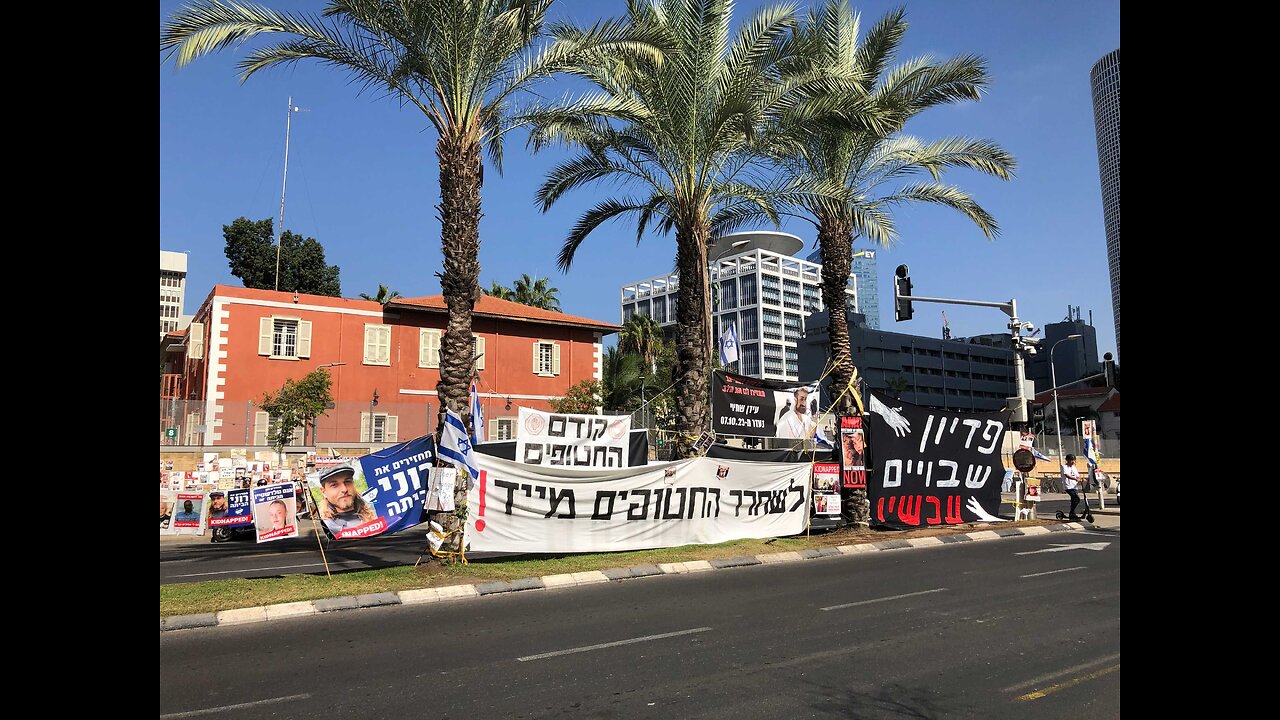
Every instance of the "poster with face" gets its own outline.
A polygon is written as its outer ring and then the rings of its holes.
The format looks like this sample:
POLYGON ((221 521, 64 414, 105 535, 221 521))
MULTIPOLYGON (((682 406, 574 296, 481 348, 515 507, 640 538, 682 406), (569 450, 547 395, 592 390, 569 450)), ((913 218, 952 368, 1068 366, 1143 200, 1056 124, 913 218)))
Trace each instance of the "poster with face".
POLYGON ((847 489, 860 489, 866 487, 865 457, 866 448, 865 437, 861 416, 845 416, 840 418, 839 440, 840 444, 841 474, 843 487, 847 489))
POLYGON ((285 538, 298 536, 298 529, 295 522, 296 510, 296 501, 293 483, 277 483, 251 489, 254 521, 258 543, 267 542, 285 538))
POLYGON ((175 493, 175 500, 174 511, 172 515, 171 528, 175 534, 183 534, 202 535, 205 529, 207 517, 205 513, 206 503, 206 496, 204 492, 196 492, 184 491, 175 493))
POLYGON ((712 386, 713 431, 724 435, 794 439, 810 438, 814 436, 821 405, 817 383, 803 383, 767 380, 715 370, 712 386))
POLYGON ((172 517, 176 502, 176 491, 163 488, 160 491, 160 535, 169 535, 174 534, 172 526, 172 517))

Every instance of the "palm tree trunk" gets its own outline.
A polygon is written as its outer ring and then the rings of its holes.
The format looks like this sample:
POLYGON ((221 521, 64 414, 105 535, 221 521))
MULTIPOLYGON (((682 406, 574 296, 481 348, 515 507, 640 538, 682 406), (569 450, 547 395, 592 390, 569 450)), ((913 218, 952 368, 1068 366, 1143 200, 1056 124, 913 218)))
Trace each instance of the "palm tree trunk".
MULTIPOLYGON (((471 425, 469 395, 473 369, 472 312, 481 292, 478 282, 479 268, 478 257, 479 241, 478 228, 481 215, 481 158, 479 145, 466 137, 442 137, 436 145, 439 162, 440 203, 437 207, 442 228, 441 232, 444 273, 439 273, 444 300, 448 310, 447 326, 441 342, 440 379, 437 386, 440 408, 438 427, 443 427, 446 407, 459 414, 467 426, 471 425)), ((455 506, 465 513, 467 494, 466 476, 462 474, 455 486, 455 506)), ((459 528, 463 520, 457 515, 449 514, 441 518, 444 529, 449 531, 459 528)), ((449 537, 444 549, 458 551, 461 532, 449 537)))
MULTIPOLYGON (((847 415, 858 411, 853 394, 857 388, 849 389, 856 372, 851 353, 845 290, 851 266, 853 237, 851 224, 847 219, 839 217, 820 217, 818 237, 822 263, 822 286, 823 302, 829 317, 828 327, 831 357, 835 359, 835 366, 832 372, 832 391, 839 399, 834 409, 838 414, 847 415)), ((852 490, 843 511, 855 525, 865 526, 869 524, 869 509, 865 490, 852 490)))
POLYGON ((707 428, 709 413, 709 344, 710 314, 707 269, 707 250, 710 234, 708 222, 701 220, 677 228, 677 268, 680 279, 677 307, 676 352, 676 376, 677 420, 676 457, 690 457, 697 438, 707 428))

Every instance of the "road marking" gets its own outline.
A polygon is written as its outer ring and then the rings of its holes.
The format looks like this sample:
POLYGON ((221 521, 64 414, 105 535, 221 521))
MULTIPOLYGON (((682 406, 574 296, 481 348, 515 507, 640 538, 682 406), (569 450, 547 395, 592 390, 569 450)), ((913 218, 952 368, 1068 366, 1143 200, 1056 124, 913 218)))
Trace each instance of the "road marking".
POLYGON ((1098 665, 1120 659, 1120 654, 1118 653, 1094 659, 1079 665, 1045 674, 1019 684, 1000 689, 1002 693, 1015 692, 1060 677, 1072 674, 1098 665))
POLYGON ((1055 543, 1053 547, 1038 550, 1015 553, 1015 555, 1023 555, 1054 552, 1059 552, 1073 550, 1080 550, 1103 551, 1110 543, 1108 542, 1065 544, 1055 543))
POLYGON ((679 636, 700 633, 713 630, 709 627, 697 628, 612 642, 527 656, 516 658, 520 662, 542 659, 576 653, 662 639, 679 636))
POLYGON ((1069 568, 1055 570, 1039 573, 1021 575, 1020 578, 1027 578, 1036 577, 1058 573, 1083 569, 1087 569, 1086 566, 1078 566, 1069 568))
POLYGON ((256 706, 284 702, 291 700, 311 698, 311 694, 301 694, 281 697, 198 710, 160 715, 161 720, 168 718, 183 718, 241 709, 256 706))
MULTIPOLYGON (((201 576, 264 571, 275 570, 294 569, 308 567, 323 567, 325 563, 310 563, 297 565, 242 569, 243 570, 214 571, 202 573, 197 573, 176 575, 168 576, 172 578, 196 577, 201 576)), ((331 565, 363 564, 367 561, 354 561, 341 561, 327 563, 331 565)))
POLYGON ((1119 670, 1121 665, 1117 664, 1095 672, 1088 675, 1076 678, 1063 683, 1029 693, 1018 697, 1017 701, 1030 701, 1042 698, 1057 691, 1071 687, 1096 678, 1114 671, 1119 670))
POLYGON ((945 591, 948 588, 939 588, 929 590, 875 599, 843 604, 827 607, 819 608, 823 611, 829 611, 893 600, 945 591))

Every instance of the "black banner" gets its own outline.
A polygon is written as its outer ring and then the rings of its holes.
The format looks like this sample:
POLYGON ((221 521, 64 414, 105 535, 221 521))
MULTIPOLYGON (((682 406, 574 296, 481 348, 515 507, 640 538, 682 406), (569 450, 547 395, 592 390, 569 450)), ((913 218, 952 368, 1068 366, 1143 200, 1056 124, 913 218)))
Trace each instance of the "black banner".
POLYGON ((712 393, 713 429, 717 434, 750 437, 773 437, 795 439, 812 437, 820 406, 818 384, 767 380, 716 370, 713 373, 712 393))
POLYGON ((963 413, 926 408, 871 394, 868 418, 871 438, 874 442, 875 473, 867 484, 872 522, 898 528, 999 521, 1000 488, 1004 473, 1001 449, 1009 421, 1009 413, 963 413))

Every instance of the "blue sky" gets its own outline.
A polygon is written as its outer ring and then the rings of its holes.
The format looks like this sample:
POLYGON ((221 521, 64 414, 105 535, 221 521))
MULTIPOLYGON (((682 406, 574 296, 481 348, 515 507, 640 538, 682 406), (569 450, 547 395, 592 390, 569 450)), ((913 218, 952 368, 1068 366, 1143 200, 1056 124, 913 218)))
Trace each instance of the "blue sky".
MULTIPOLYGON (((899 244, 879 255, 882 328, 938 338, 944 309, 955 336, 1005 331, 1006 317, 996 309, 917 304, 913 321, 894 323, 891 276, 897 264, 909 264, 916 295, 990 301, 1017 300, 1021 318, 1039 325, 1063 320, 1071 304, 1096 325, 1100 353, 1116 350, 1089 78, 1092 63, 1120 45, 1119 1, 940 0, 906 3, 909 26, 901 56, 979 54, 987 59, 992 81, 982 101, 930 110, 906 128, 924 140, 951 134, 990 138, 1017 157, 1017 176, 1009 183, 966 172, 951 172, 946 179, 966 189, 998 219, 1003 234, 991 243, 963 216, 941 208, 909 207, 898 213, 899 244)), ((359 90, 344 73, 308 62, 259 74, 242 84, 234 68, 244 49, 230 49, 176 70, 171 62, 160 63, 160 249, 188 253, 187 313, 193 313, 215 283, 240 285, 228 270, 221 227, 242 215, 254 220, 279 217, 287 98, 305 110, 292 120, 285 227, 322 242, 329 262, 340 266, 343 296, 374 293, 381 282, 407 296, 439 294, 440 240, 434 206, 439 196, 434 134, 423 115, 375 92, 359 90)), ((618 323, 620 286, 668 272, 673 266, 674 238, 649 234, 637 247, 633 227, 614 223, 599 228, 582 247, 571 271, 561 274, 554 262, 563 238, 583 210, 615 190, 607 185, 576 191, 542 215, 532 200, 545 172, 565 155, 559 149, 529 156, 519 135, 507 144, 504 175, 486 171, 480 255, 482 287, 494 280, 509 285, 523 273, 551 278, 566 312, 618 323)), ((613 0, 560 0, 552 16, 584 23, 623 12, 623 2, 613 0)), ((855 2, 867 27, 897 3, 855 2)), ((782 227, 806 239, 806 255, 816 235, 809 224, 791 220, 782 227)), ((275 8, 309 12, 321 3, 273 2, 275 8)), ((745 19, 761 2, 740 2, 736 17, 745 19)), ((161 24, 179 3, 160 2, 161 24)), ((543 90, 557 95, 568 86, 554 83, 543 90)))

